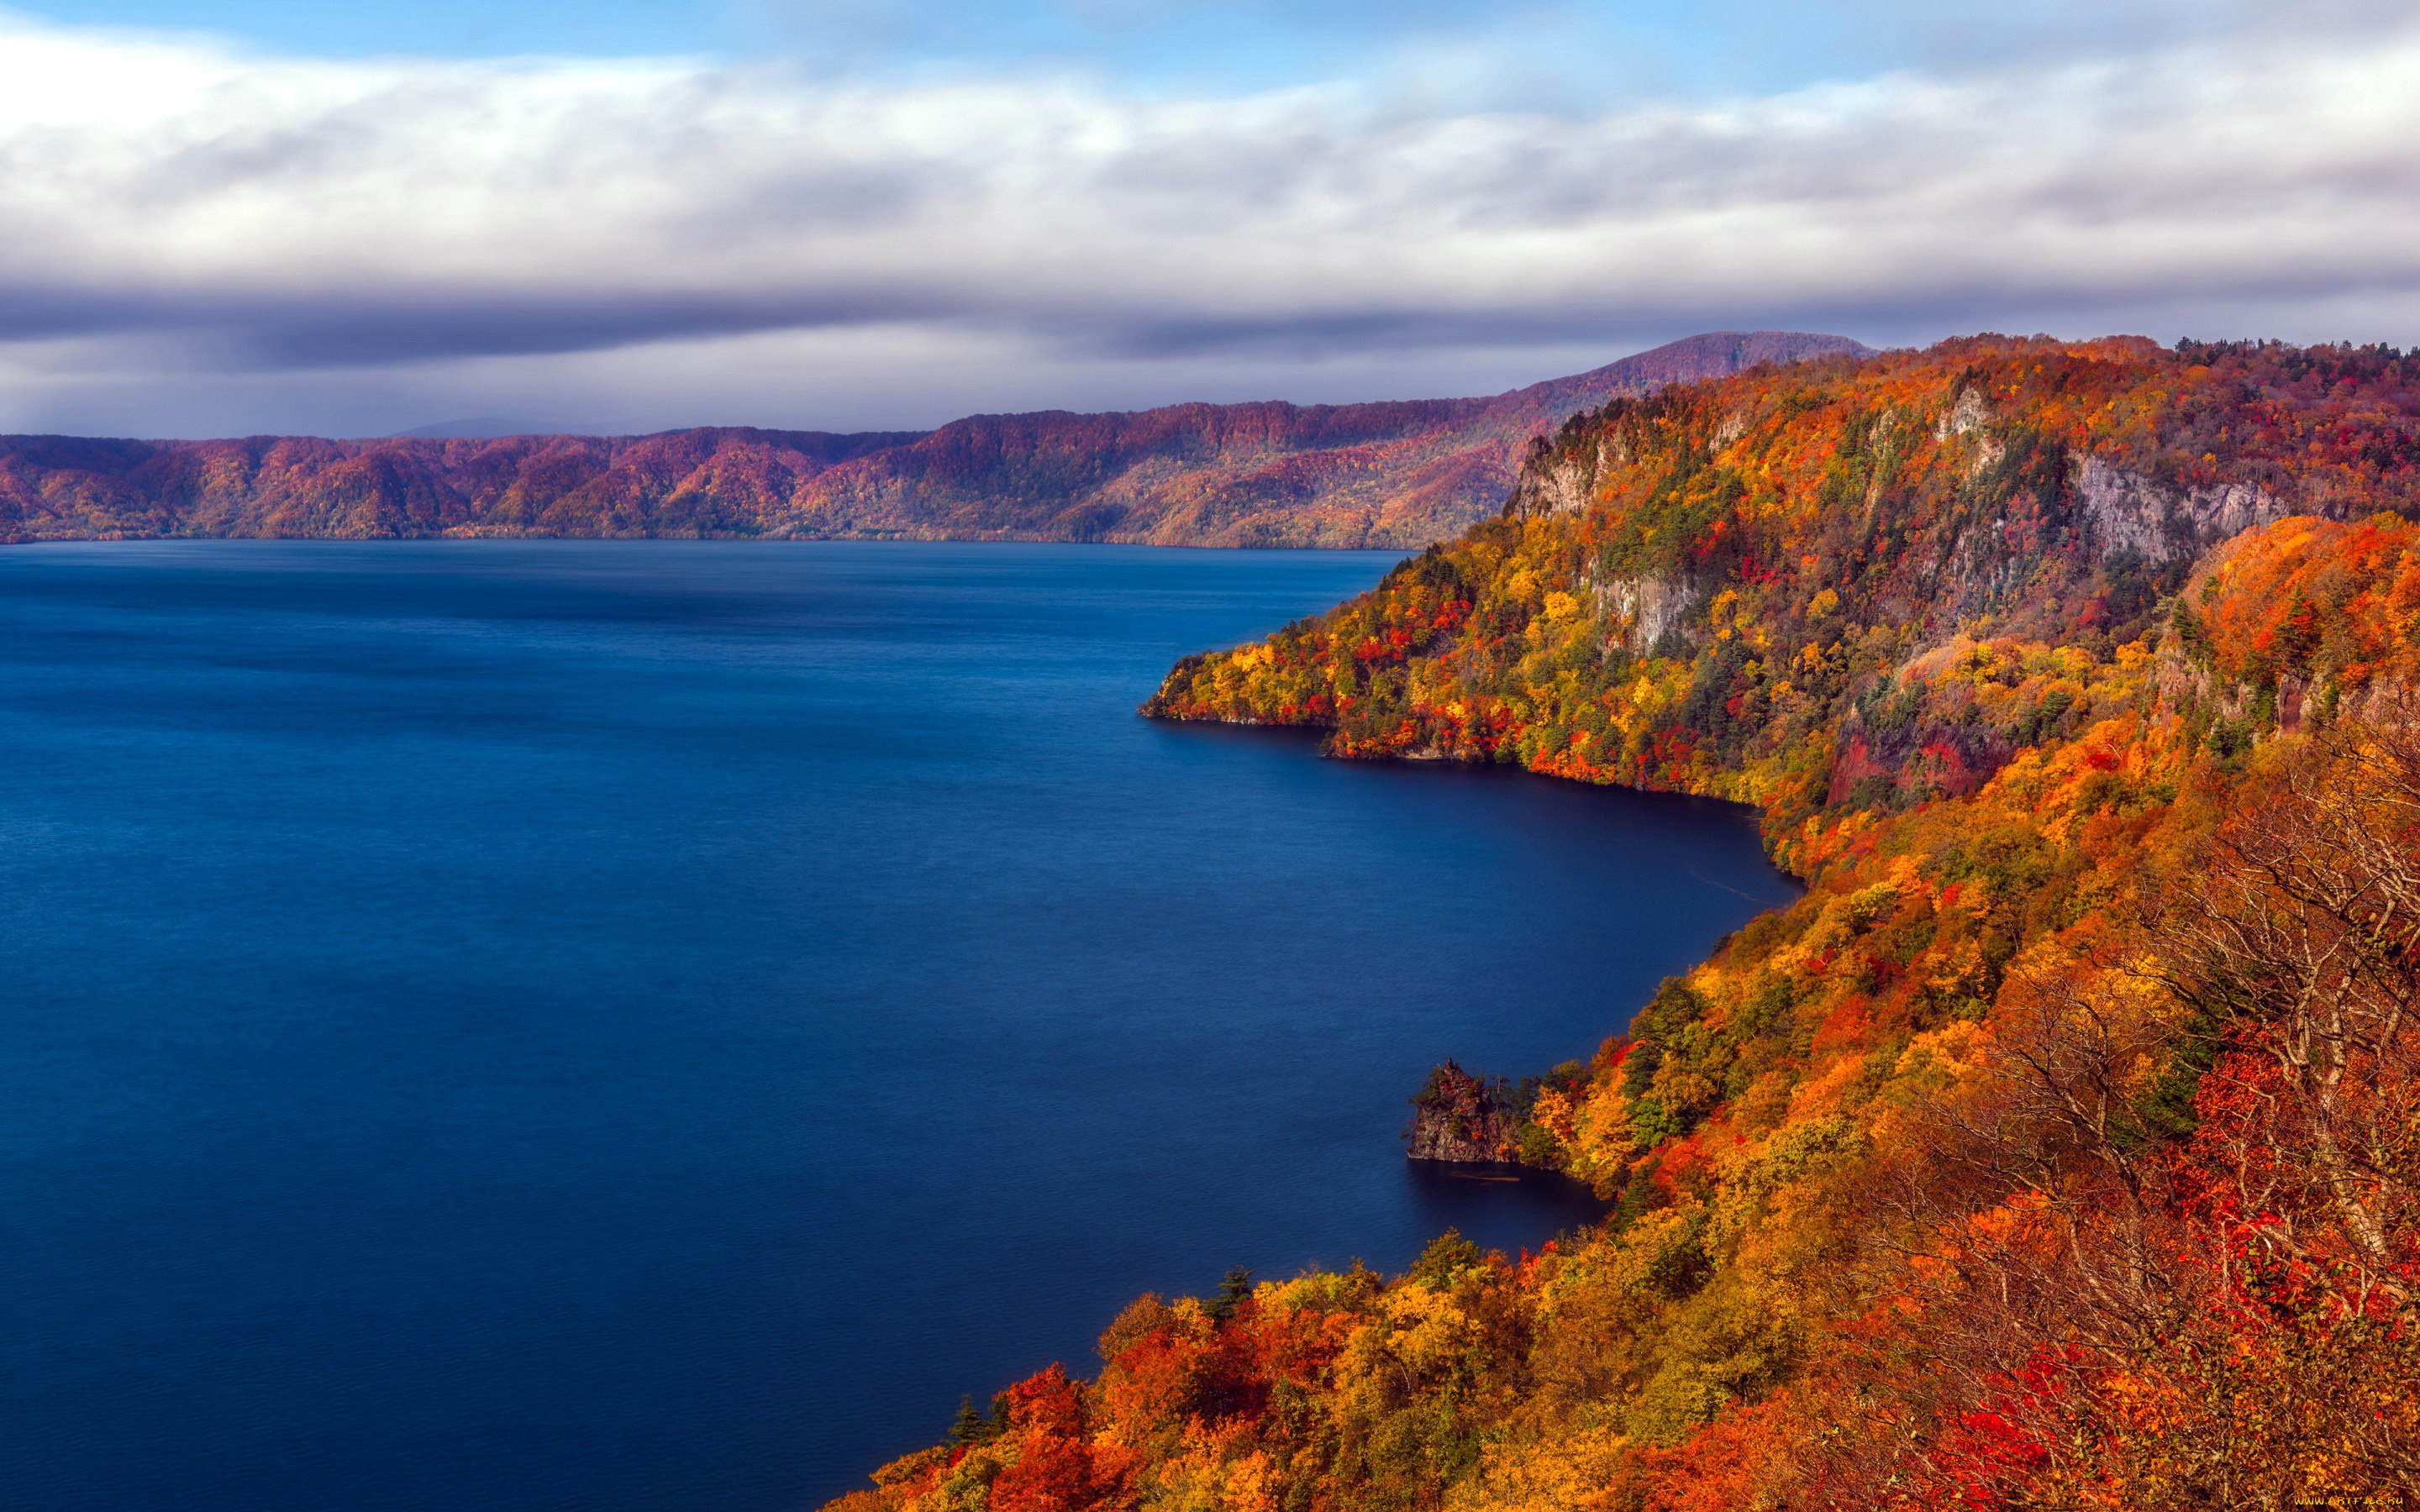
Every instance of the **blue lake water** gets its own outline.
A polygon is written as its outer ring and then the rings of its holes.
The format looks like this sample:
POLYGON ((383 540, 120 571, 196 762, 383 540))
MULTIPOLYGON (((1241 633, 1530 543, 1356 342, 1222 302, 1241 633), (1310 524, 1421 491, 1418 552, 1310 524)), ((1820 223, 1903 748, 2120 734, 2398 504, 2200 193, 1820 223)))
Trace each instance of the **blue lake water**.
POLYGON ((1399 1153, 1407 1096, 1440 1057, 1512 1073, 1587 1055, 1653 987, 1761 907, 1788 898, 1742 810, 1483 771, 1322 762, 1299 734, 1153 724, 1132 713, 1174 656, 1264 632, 1374 582, 1390 555, 901 544, 193 542, 0 550, 0 1505, 54 1512, 797 1511, 941 1433, 956 1405, 1056 1359, 1087 1371, 1093 1337, 1135 1293, 1211 1290, 1231 1263, 1280 1276, 1312 1261, 1401 1268, 1447 1225, 1510 1248, 1586 1216, 1566 1194, 1422 1174, 1399 1153))

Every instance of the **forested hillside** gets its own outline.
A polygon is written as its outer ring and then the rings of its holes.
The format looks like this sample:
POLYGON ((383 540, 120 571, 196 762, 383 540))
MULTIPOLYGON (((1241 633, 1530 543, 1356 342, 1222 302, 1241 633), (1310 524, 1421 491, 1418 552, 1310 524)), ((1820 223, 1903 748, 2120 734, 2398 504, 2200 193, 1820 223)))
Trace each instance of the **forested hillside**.
POLYGON ((1979 338, 1916 352, 1763 370, 1607 404, 1536 444, 1504 514, 1402 565, 1371 594, 1255 645, 1186 659, 1146 708, 1157 716, 1319 726, 1335 755, 1500 761, 1567 778, 1710 794, 1758 805, 1773 853, 1809 887, 1659 991, 1590 1060, 1546 1078, 1498 1151, 1594 1182, 1614 1212, 1574 1245, 1508 1257, 1443 1238, 1407 1275, 1315 1274, 1233 1285, 1216 1300, 1141 1298, 1103 1335, 1098 1376, 1037 1375, 841 1504, 851 1512, 1165 1508, 2257 1508, 2420 1495, 2420 1108, 2411 1013, 2420 994, 2420 359, 2383 349, 1979 338))
POLYGON ((984 415, 954 421, 935 431, 852 435, 716 427, 626 438, 575 436, 346 440, 271 437, 192 442, 0 436, 0 540, 190 535, 372 538, 436 535, 850 537, 1116 541, 1175 546, 1418 547, 1458 531, 1498 507, 1530 440, 1580 409, 1674 381, 1731 373, 1757 363, 1864 349, 1842 337, 1726 332, 1684 339, 1590 372, 1489 397, 1330 406, 1190 404, 1132 413, 984 415))

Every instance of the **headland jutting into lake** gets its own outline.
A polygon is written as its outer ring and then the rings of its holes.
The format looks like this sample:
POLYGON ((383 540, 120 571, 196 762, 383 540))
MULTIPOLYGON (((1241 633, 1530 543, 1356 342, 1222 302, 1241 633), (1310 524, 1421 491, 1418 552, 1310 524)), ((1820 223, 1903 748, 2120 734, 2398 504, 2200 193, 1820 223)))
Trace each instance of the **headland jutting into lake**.
POLYGON ((1322 1271, 1135 1303, 1103 1334, 1092 1380, 1050 1368, 1011 1387, 943 1443, 893 1462, 833 1512, 1067 1512, 1125 1507, 1626 1509, 2271 1506, 2420 1493, 2420 360, 2390 348, 1990 338, 1764 371, 1607 405, 1534 448, 1504 513, 1393 569, 1377 589, 1264 640, 1183 659, 1147 707, 1165 718, 1315 728, 1338 757, 1447 759, 1755 803, 1768 845, 1810 888, 1663 983, 1585 1066, 1559 1070, 1486 1133, 1504 1151, 1585 1179, 1616 1201, 1606 1225, 1543 1253, 1496 1253, 1449 1235, 1403 1274, 1322 1271))

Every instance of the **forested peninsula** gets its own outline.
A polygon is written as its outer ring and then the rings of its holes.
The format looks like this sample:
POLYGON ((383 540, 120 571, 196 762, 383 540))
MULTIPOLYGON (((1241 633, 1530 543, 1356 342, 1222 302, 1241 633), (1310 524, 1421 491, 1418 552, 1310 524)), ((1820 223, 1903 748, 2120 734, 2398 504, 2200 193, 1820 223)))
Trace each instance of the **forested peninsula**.
POLYGON ((1187 404, 1131 413, 1046 412, 966 417, 929 432, 826 433, 716 426, 634 437, 537 435, 478 439, 259 437, 194 442, 0 435, 0 541, 187 536, 348 538, 520 536, 1027 540, 1231 547, 1417 548, 1495 512, 1534 437, 1610 398, 1765 363, 1866 349, 1845 337, 1770 332, 1707 333, 1493 397, 1340 405, 1187 404))
POLYGON ((1403 1277, 1355 1271, 1232 1284, 1216 1299, 1141 1297, 1108 1328, 1090 1381, 1053 1366, 962 1418, 950 1442, 888 1465, 836 1512, 1356 1509, 2221 1508, 2410 1504, 2420 1490, 2420 1109, 2411 1014, 2420 992, 2420 359, 2390 348, 1977 337, 1918 351, 1816 361, 1613 400, 1535 442, 1502 513, 1403 563, 1371 593, 1258 643, 1180 662, 1146 713, 1324 729, 1334 756, 1448 758, 1754 803, 1773 855, 1808 886, 1659 990, 1590 1060, 1547 1077, 1497 1152, 1593 1182, 1613 1211, 1575 1242, 1507 1257, 1444 1237, 1403 1277))

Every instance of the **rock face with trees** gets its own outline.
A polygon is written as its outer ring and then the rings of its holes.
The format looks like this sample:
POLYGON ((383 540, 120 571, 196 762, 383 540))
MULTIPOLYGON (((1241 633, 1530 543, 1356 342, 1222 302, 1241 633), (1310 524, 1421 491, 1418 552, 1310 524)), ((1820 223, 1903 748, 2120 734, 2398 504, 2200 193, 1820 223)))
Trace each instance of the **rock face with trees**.
POLYGON ((1516 1163, 1518 1121, 1482 1080, 1465 1072, 1450 1058, 1436 1068, 1414 1101, 1414 1116, 1405 1134, 1409 1158, 1462 1164, 1516 1163))
POLYGON ((1412 1100, 1414 1115, 1404 1134, 1409 1158, 1454 1164, 1559 1168, 1558 1149, 1533 1120, 1543 1096, 1550 1092, 1567 1099, 1586 1082, 1586 1070, 1575 1062, 1560 1065, 1545 1076, 1524 1077, 1518 1083, 1475 1075, 1450 1059, 1436 1067, 1412 1100))
POLYGON ((2387 349, 1979 338, 1915 352, 1756 371, 1594 409, 1534 447, 1505 513, 1404 563, 1370 594, 1253 645, 1186 658, 1148 705, 1156 716, 1315 726, 1338 757, 1440 756, 1755 803, 1771 850, 1808 888, 1664 985, 1589 1062, 1539 1082, 1510 1140, 1613 1201, 1605 1224, 1537 1254, 1485 1254, 1449 1235, 1397 1278, 1357 1269, 1264 1282, 1221 1304, 1143 1297, 1109 1327, 1093 1380, 1053 1369, 1010 1388, 997 1428, 885 1466, 846 1512, 1191 1507, 1276 1509, 2257 1508, 2420 1498, 2420 360, 2387 349))

